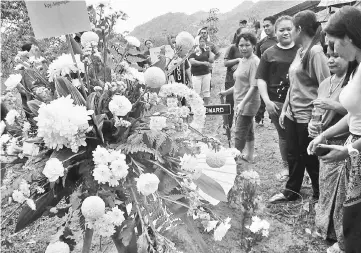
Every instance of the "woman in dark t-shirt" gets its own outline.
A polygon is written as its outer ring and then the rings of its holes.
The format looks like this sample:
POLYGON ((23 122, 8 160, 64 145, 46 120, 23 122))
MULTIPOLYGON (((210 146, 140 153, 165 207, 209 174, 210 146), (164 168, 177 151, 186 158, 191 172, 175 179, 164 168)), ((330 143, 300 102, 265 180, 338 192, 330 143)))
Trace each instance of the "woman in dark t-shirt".
POLYGON ((256 78, 260 93, 265 103, 268 114, 278 133, 279 141, 279 147, 282 159, 282 163, 283 167, 281 172, 276 176, 281 180, 287 179, 288 175, 287 151, 286 136, 285 129, 281 128, 278 120, 289 86, 289 82, 287 77, 289 68, 297 52, 298 48, 293 41, 291 37, 291 31, 293 26, 292 17, 288 16, 282 16, 275 23, 275 29, 278 42, 277 44, 269 48, 263 53, 257 72, 256 78))
POLYGON ((191 72, 193 76, 192 79, 193 87, 196 92, 203 97, 204 103, 206 106, 210 100, 210 84, 211 78, 210 67, 214 60, 214 54, 211 52, 209 47, 206 47, 206 43, 205 39, 201 37, 199 40, 199 46, 196 50, 196 52, 192 53, 189 57, 189 61, 191 64, 191 72))

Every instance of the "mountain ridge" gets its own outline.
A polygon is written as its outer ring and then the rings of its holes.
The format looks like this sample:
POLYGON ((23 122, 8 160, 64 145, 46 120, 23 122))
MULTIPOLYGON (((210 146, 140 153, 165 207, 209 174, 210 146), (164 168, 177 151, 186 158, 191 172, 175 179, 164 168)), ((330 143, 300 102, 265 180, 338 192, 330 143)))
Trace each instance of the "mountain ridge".
MULTIPOLYGON (((171 12, 158 16, 147 22, 134 28, 134 29, 130 34, 138 38, 143 41, 146 39, 152 39, 157 46, 166 43, 166 34, 170 34, 175 35, 182 31, 189 31, 194 37, 199 28, 202 20, 206 20, 210 13, 203 11, 198 11, 190 15, 179 12, 171 12)), ((228 12, 218 14, 219 21, 217 26, 219 31, 218 31, 217 36, 219 40, 229 42, 235 31, 238 27, 238 23, 240 19, 252 20, 256 20, 260 21, 267 16, 274 15, 304 1, 294 0, 290 1, 278 0, 260 0, 256 2, 245 0, 228 12)))

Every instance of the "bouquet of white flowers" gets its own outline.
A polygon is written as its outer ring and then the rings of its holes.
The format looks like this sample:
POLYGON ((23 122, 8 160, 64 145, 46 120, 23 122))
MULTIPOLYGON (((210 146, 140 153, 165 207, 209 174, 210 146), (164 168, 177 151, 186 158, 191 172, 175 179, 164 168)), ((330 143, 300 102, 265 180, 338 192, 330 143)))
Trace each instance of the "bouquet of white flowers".
MULTIPOLYGON (((15 231, 22 230, 50 208, 56 213, 56 206, 64 198, 67 202, 66 212, 70 220, 78 220, 84 231, 83 252, 89 252, 93 235, 111 236, 118 249, 126 247, 132 252, 137 252, 130 243, 136 237, 138 248, 148 250, 142 252, 175 252, 174 243, 164 236, 164 232, 175 227, 181 222, 192 224, 189 217, 199 212, 208 217, 206 226, 209 231, 214 229, 215 240, 221 240, 229 228, 230 219, 223 220, 203 208, 205 201, 200 197, 198 189, 221 201, 226 201, 226 196, 222 188, 217 182, 191 166, 198 149, 196 143, 201 141, 218 151, 221 143, 201 134, 205 119, 205 110, 201 97, 182 83, 166 84, 166 73, 160 68, 150 67, 144 74, 131 67, 130 62, 139 60, 133 48, 140 45, 135 37, 125 37, 123 46, 113 47, 108 41, 111 35, 110 21, 116 18, 123 17, 123 13, 105 12, 106 4, 88 8, 94 29, 81 36, 81 46, 67 37, 74 53, 61 55, 48 65, 43 59, 31 59, 20 55, 16 57, 18 74, 9 77, 5 84, 8 90, 18 88, 26 99, 23 103, 26 119, 16 111, 10 111, 1 123, 1 149, 3 155, 24 163, 22 172, 7 171, 2 188, 2 198, 8 198, 25 205, 19 216, 15 231), (25 75, 32 76, 33 83, 23 79, 25 75), (188 102, 187 106, 180 105, 183 98, 188 102), (98 10, 101 15, 92 15, 98 10), (191 122, 190 111, 194 115, 191 122)), ((62 242, 60 233, 58 240, 51 243, 46 252, 68 252, 75 247, 62 242)), ((192 50, 192 39, 188 38, 187 49, 192 50)), ((71 229, 67 221, 62 231, 71 229)))

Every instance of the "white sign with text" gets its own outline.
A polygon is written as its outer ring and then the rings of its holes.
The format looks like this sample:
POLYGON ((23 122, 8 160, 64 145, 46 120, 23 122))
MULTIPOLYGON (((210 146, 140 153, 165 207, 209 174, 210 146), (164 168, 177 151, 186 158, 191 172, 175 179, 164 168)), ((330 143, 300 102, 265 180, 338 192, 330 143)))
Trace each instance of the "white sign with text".
POLYGON ((35 36, 38 39, 53 37, 79 32, 91 30, 89 18, 85 1, 26 1, 26 4, 29 16, 35 36))

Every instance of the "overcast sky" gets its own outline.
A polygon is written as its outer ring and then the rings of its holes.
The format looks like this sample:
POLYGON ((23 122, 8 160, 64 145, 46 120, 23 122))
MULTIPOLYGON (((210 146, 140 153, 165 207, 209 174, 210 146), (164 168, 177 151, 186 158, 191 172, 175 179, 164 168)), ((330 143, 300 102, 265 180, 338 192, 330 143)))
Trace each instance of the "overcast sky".
POLYGON ((129 15, 129 19, 126 21, 119 21, 116 30, 120 32, 126 30, 131 31, 137 26, 147 22, 156 17, 164 14, 170 12, 183 12, 187 14, 191 14, 198 11, 208 11, 212 8, 218 8, 222 12, 227 12, 231 10, 237 6, 243 1, 239 0, 175 0, 172 1, 168 0, 116 0, 112 5, 125 12, 129 15))

